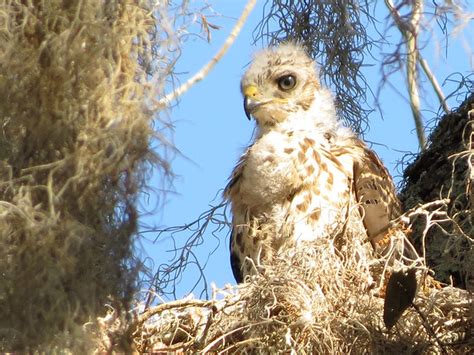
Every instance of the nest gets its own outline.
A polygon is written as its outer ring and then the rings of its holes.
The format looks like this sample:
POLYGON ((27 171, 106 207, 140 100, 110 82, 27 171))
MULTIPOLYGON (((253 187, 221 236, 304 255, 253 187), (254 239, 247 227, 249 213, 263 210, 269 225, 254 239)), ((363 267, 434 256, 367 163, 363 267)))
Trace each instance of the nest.
MULTIPOLYGON (((247 278, 245 284, 213 290, 212 300, 207 301, 188 298, 163 304, 137 312, 132 323, 125 323, 114 310, 102 320, 102 329, 97 335, 100 352, 115 349, 117 340, 126 335, 139 352, 164 352, 273 353, 289 352, 306 353, 430 353, 435 352, 462 353, 474 349, 471 295, 466 291, 449 286, 443 287, 430 276, 420 257, 411 260, 409 264, 400 253, 389 253, 377 259, 361 237, 364 233, 362 225, 345 231, 345 242, 342 246, 336 241, 341 237, 324 239, 278 256, 271 265, 266 265, 263 272, 247 278), (416 270, 417 296, 397 315, 393 327, 384 325, 384 311, 403 294, 388 295, 387 280, 394 271, 406 269, 416 270)), ((408 243, 403 232, 393 237, 400 242, 408 243)))

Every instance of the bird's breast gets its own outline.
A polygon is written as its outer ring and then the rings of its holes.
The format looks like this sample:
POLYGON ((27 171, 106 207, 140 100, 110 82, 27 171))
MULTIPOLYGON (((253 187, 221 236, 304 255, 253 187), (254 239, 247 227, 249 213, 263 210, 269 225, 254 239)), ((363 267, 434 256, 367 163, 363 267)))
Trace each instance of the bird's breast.
POLYGON ((295 178, 296 169, 292 160, 288 153, 288 149, 292 144, 288 137, 279 133, 270 133, 256 141, 249 150, 242 173, 239 189, 242 202, 252 207, 261 206, 276 202, 284 197, 295 182, 295 178))

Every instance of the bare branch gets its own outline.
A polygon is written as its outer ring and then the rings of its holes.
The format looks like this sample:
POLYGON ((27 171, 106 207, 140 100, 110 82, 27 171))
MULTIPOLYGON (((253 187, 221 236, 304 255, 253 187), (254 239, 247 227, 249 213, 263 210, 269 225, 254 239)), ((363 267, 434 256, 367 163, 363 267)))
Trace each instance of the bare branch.
POLYGON ((150 318, 155 315, 161 313, 166 310, 173 309, 191 307, 208 307, 212 305, 215 301, 205 301, 192 299, 188 300, 184 299, 185 300, 178 300, 158 305, 145 311, 144 313, 140 315, 136 324, 138 326, 142 325, 145 322, 150 318))
POLYGON ((424 131, 424 126, 421 114, 419 93, 418 90, 417 67, 418 58, 417 39, 419 32, 420 21, 423 8, 423 4, 422 0, 417 0, 413 1, 411 17, 408 21, 403 20, 398 10, 394 5, 392 0, 385 0, 386 5, 399 30, 404 37, 407 49, 407 64, 406 68, 407 82, 410 101, 410 105, 414 119, 420 148, 423 150, 426 145, 426 137, 424 131))
POLYGON ((449 113, 450 109, 446 101, 446 99, 440 85, 439 84, 436 78, 430 69, 428 62, 423 58, 421 57, 420 52, 418 55, 419 61, 424 72, 431 84, 439 100, 441 106, 442 106, 445 113, 449 113))
POLYGON ((216 55, 192 77, 185 83, 175 90, 158 101, 158 107, 165 106, 182 95, 187 91, 195 84, 205 78, 214 66, 225 54, 237 37, 246 21, 248 16, 256 4, 256 0, 249 0, 236 24, 228 37, 216 55))

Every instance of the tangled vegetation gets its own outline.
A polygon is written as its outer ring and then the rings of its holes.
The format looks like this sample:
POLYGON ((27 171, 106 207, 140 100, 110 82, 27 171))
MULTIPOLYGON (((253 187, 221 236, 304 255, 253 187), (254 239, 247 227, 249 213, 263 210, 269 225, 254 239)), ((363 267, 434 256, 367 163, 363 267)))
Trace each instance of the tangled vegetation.
MULTIPOLYGON (((214 289, 211 300, 201 300, 190 297, 139 310, 131 324, 125 322, 118 312, 111 310, 108 316, 102 319, 102 332, 98 334, 100 351, 109 351, 115 347, 114 341, 118 334, 129 336, 135 348, 138 352, 229 353, 364 353, 469 353, 474 347, 472 316, 473 309, 472 295, 469 291, 441 284, 433 279, 422 257, 414 257, 409 263, 395 248, 384 257, 376 258, 366 240, 364 228, 360 223, 349 223, 344 235, 333 236, 310 243, 297 250, 278 256, 271 265, 266 265, 263 273, 247 278, 245 283, 220 289, 214 289), (400 299, 405 297, 403 289, 390 290, 387 281, 391 274, 399 271, 414 270, 418 285, 415 298, 407 301, 407 309, 397 309, 400 299), (399 313, 386 316, 387 310, 394 309, 399 313)), ((425 213, 427 206, 421 206, 404 215, 408 219, 425 213)), ((409 243, 402 233, 394 235, 394 246, 409 243)), ((435 205, 442 206, 446 201, 439 201, 435 205)))
POLYGON ((0 136, 0 308, 0 351, 58 347, 62 348, 87 349, 91 340, 83 331, 84 325, 105 312, 104 305, 109 303, 118 309, 127 309, 134 295, 138 269, 133 253, 134 234, 137 228, 136 199, 157 156, 148 147, 153 133, 151 125, 152 112, 147 109, 145 100, 149 95, 146 73, 138 59, 150 56, 154 19, 146 2, 135 0, 115 1, 75 0, 31 1, 12 0, 0 2, 0 124, 2 128, 0 136))
MULTIPOLYGON (((133 249, 139 221, 137 202, 152 171, 160 173, 165 184, 169 179, 168 157, 162 148, 172 147, 167 137, 170 126, 161 114, 190 84, 165 96, 179 53, 187 17, 199 18, 194 11, 187 11, 187 1, 177 4, 147 0, 1 0, 0 13, 0 261, 0 352, 38 351, 109 352, 118 350, 148 352, 180 351, 205 352, 269 352, 280 351, 308 353, 389 352, 468 353, 473 351, 473 199, 473 97, 444 119, 428 141, 427 149, 407 171, 403 198, 407 212, 401 221, 411 229, 418 255, 409 263, 396 253, 389 258, 376 256, 362 237, 365 233, 361 224, 350 225, 343 236, 331 236, 317 244, 279 257, 260 274, 249 278, 241 285, 212 290, 211 300, 185 299, 164 303, 136 301, 136 292, 142 266, 133 249), (387 324, 386 310, 392 301, 386 281, 399 272, 416 276, 417 293, 387 324), (450 174, 442 176, 425 172, 427 166, 450 174), (448 285, 433 280, 433 273, 448 285), (446 131, 452 138, 447 146, 446 131)), ((270 2, 256 36, 276 43, 290 37, 304 42, 312 55, 320 60, 325 81, 335 87, 341 114, 356 131, 363 132, 368 122, 365 93, 369 89, 360 70, 373 43, 362 20, 373 20, 369 1, 338 0, 329 5, 318 1, 293 2, 281 0, 270 2), (269 23, 278 19, 280 28, 270 33, 269 23)), ((150 290, 151 299, 175 284, 191 261, 192 249, 202 241, 206 232, 228 227, 224 203, 203 214, 196 223, 167 230, 192 234, 167 268, 158 268, 150 290)), ((401 45, 384 59, 384 68, 399 67, 412 53, 429 78, 421 53, 400 51, 401 45)), ((436 6, 435 20, 463 13, 448 1, 446 6, 436 6)), ((410 25, 410 12, 405 19, 392 12, 397 26, 410 25)), ((203 78, 213 64, 194 78, 191 84, 203 78)), ((204 32, 213 27, 201 16, 204 32)), ((408 243, 405 235, 396 235, 397 242, 408 243)), ((416 119, 416 92, 411 104, 416 119)), ((211 61, 214 65, 226 50, 222 51, 211 61)), ((411 72, 412 90, 418 76, 411 72)), ((400 7, 421 3, 402 1, 400 7)), ((403 33, 409 45, 410 33, 403 33)), ((415 31, 410 39, 419 40, 415 31)))

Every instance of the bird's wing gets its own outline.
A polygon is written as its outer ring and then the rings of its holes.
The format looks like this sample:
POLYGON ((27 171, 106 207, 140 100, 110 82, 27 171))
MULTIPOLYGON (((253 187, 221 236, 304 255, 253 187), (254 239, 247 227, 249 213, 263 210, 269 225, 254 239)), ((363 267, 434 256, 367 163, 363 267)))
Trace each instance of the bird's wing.
MULTIPOLYGON (((233 225, 229 242, 230 255, 230 259, 232 271, 237 283, 243 282, 244 276, 242 268, 243 256, 238 250, 242 237, 244 232, 241 225, 244 224, 245 219, 243 215, 243 211, 237 211, 233 210, 233 225)), ((233 170, 223 194, 225 199, 229 201, 235 200, 240 192, 240 185, 243 172, 249 152, 252 146, 250 146, 241 156, 237 164, 233 170)))
POLYGON ((246 162, 249 153, 251 149, 252 144, 241 156, 237 164, 233 170, 228 183, 224 191, 224 198, 231 200, 239 191, 239 185, 246 162))
POLYGON ((356 150, 358 159, 354 160, 353 175, 356 198, 361 205, 364 212, 363 221, 370 241, 374 248, 377 243, 382 240, 389 230, 391 221, 401 215, 401 207, 400 202, 396 194, 395 186, 392 178, 377 155, 358 139, 355 139, 351 148, 356 150))

